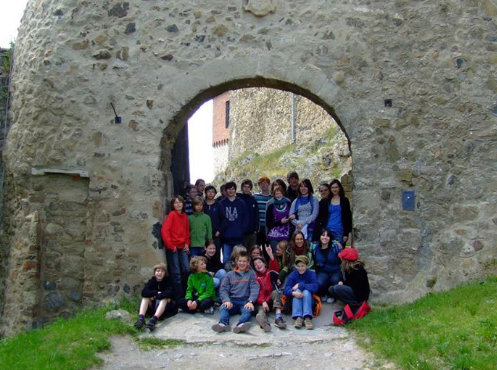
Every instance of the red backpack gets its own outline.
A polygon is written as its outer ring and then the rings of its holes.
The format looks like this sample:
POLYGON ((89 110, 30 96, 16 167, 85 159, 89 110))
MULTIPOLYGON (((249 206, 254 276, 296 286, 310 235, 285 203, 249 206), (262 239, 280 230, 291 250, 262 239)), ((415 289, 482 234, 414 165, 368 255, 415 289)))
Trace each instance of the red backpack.
POLYGON ((338 311, 334 312, 333 317, 333 321, 334 325, 340 326, 348 323, 353 320, 359 319, 365 316, 371 309, 365 300, 354 314, 351 308, 348 304, 344 306, 343 310, 338 311))

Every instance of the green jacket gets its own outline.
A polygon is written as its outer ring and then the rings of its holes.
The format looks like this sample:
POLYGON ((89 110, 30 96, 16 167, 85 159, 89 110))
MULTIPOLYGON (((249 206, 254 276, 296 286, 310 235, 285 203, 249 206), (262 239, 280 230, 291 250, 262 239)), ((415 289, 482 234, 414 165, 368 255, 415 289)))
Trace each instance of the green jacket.
POLYGON ((195 212, 188 217, 189 224, 190 230, 190 247, 204 247, 207 240, 212 240, 212 230, 211 219, 208 215, 203 212, 195 212))
POLYGON ((213 279, 211 275, 207 272, 197 272, 191 274, 188 279, 187 288, 185 296, 185 299, 189 300, 193 300, 202 301, 207 298, 211 298, 215 301, 217 301, 214 285, 213 279))

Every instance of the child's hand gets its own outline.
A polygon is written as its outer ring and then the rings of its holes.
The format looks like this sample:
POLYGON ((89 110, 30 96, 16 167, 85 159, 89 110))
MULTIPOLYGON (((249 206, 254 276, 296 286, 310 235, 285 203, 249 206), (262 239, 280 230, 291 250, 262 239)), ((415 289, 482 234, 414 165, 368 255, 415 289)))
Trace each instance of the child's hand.
POLYGON ((282 283, 280 279, 277 279, 277 286, 280 287, 282 283))
POLYGON ((233 304, 231 302, 227 301, 228 302, 224 302, 222 305, 226 307, 227 309, 231 309, 233 306, 233 304))
POLYGON ((249 302, 247 302, 244 306, 245 309, 252 311, 254 310, 254 306, 253 303, 249 302))
POLYGON ((292 294, 294 297, 299 298, 303 298, 303 296, 304 296, 302 292, 297 291, 293 291, 292 294))
POLYGON ((271 311, 270 310, 269 306, 267 302, 263 302, 262 306, 264 311, 267 312, 271 311))
POLYGON ((343 283, 344 282, 340 281, 339 280, 338 285, 343 285, 343 283))
POLYGON ((295 214, 291 214, 293 215, 289 215, 288 219, 291 220, 292 220, 296 218, 295 214))
POLYGON ((272 245, 266 244, 265 248, 266 252, 268 255, 270 260, 273 260, 274 258, 271 246, 272 245))
POLYGON ((299 285, 298 283, 296 284, 292 287, 293 292, 294 291, 297 290, 299 285))

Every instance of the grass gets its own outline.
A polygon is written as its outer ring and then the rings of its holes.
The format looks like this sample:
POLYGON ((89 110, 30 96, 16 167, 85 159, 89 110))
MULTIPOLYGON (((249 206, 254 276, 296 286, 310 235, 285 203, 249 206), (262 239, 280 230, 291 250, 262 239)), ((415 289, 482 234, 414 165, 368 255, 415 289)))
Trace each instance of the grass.
POLYGON ((497 369, 497 277, 486 281, 468 284, 446 292, 431 294, 410 304, 388 308, 375 309, 363 319, 353 323, 350 328, 356 332, 360 345, 402 368, 409 369, 497 369))
MULTIPOLYGON (((110 348, 109 337, 113 335, 121 335, 125 334, 136 335, 136 330, 130 325, 117 320, 109 320, 105 319, 106 312, 117 307, 108 306, 100 309, 82 311, 69 320, 60 319, 44 328, 23 333, 11 338, 5 338, 0 341, 0 369, 86 369, 101 363, 100 359, 96 357, 96 353, 110 348)), ((136 311, 137 304, 133 307, 136 311)), ((126 307, 128 303, 122 305, 126 307)))
MULTIPOLYGON (((373 311, 364 318, 346 326, 355 332, 359 343, 367 350, 376 354, 379 360, 374 363, 379 367, 384 360, 399 368, 408 369, 497 369, 497 276, 485 281, 466 284, 449 291, 431 294, 412 303, 400 306, 388 307, 375 306, 373 311)), ((86 369, 102 363, 96 354, 110 348, 109 336, 117 335, 130 335, 137 340, 141 349, 173 347, 185 345, 185 341, 170 339, 164 340, 152 337, 138 338, 137 331, 129 324, 116 320, 105 320, 105 313, 117 306, 108 306, 100 309, 83 311, 68 320, 61 319, 44 328, 20 334, 12 338, 7 338, 0 341, 0 369, 86 369)), ((123 301, 120 306, 130 312, 135 312, 139 302, 123 301)))
POLYGON ((140 349, 145 350, 149 350, 153 348, 173 348, 178 346, 182 346, 186 344, 186 341, 182 340, 174 339, 162 339, 154 337, 144 337, 139 339, 139 343, 140 349))

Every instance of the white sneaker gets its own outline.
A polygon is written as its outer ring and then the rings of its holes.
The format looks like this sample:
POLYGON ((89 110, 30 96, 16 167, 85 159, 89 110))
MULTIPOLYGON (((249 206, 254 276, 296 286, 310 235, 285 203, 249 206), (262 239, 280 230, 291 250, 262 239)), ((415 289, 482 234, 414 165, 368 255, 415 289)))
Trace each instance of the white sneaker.
POLYGON ((204 310, 204 313, 207 314, 211 315, 214 314, 214 307, 210 306, 212 307, 207 308, 209 309, 204 310))

